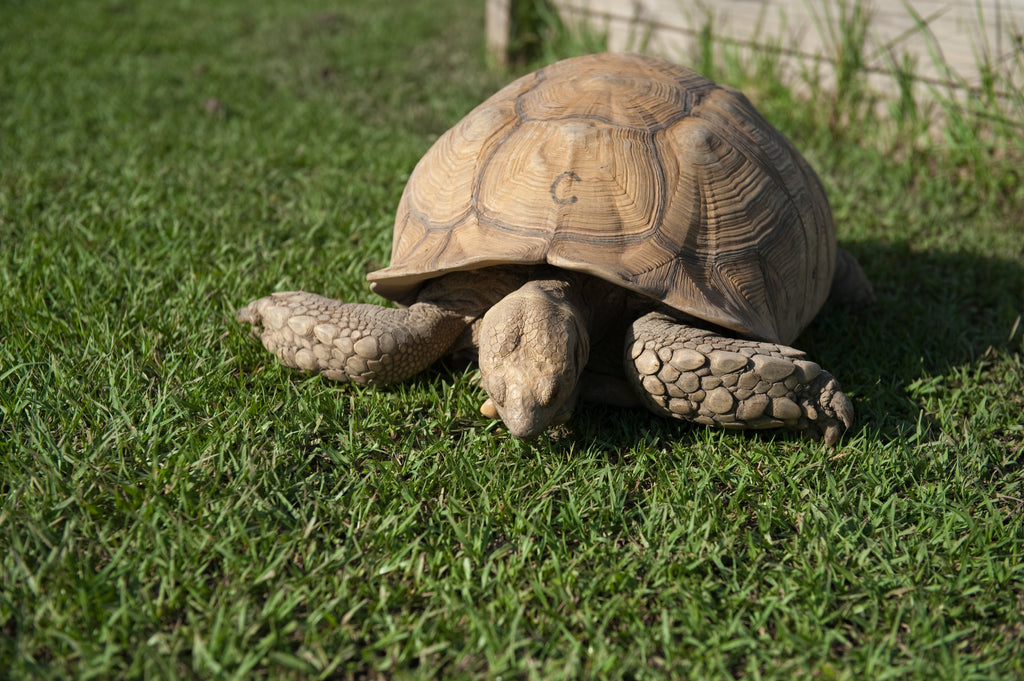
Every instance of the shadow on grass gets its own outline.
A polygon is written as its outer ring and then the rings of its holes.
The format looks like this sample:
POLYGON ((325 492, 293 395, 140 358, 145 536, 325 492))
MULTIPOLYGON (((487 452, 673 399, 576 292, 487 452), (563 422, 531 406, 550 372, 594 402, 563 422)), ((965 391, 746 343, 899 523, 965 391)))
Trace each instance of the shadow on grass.
POLYGON ((883 438, 896 437, 914 427, 921 415, 917 398, 909 390, 915 383, 960 367, 979 366, 993 353, 1021 352, 1020 329, 1014 325, 1024 311, 1024 266, 1019 262, 964 252, 915 251, 910 244, 866 242, 851 247, 874 282, 878 299, 874 306, 844 315, 841 310, 828 310, 809 332, 811 349, 829 366, 835 366, 845 384, 867 403, 865 427, 877 428, 883 438))

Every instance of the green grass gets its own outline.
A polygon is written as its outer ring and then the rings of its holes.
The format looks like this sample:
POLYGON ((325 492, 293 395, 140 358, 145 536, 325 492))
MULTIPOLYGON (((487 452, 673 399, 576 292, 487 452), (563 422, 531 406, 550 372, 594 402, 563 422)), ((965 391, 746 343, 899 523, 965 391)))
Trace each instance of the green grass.
POLYGON ((806 152, 827 185, 845 245, 857 254, 877 286, 878 304, 861 311, 826 310, 797 343, 836 374, 857 401, 858 425, 836 449, 776 435, 746 435, 686 427, 640 413, 591 406, 532 445, 515 441, 476 412, 482 397, 469 372, 440 368, 388 391, 340 386, 278 368, 233 317, 234 308, 271 290, 298 288, 372 301, 362 277, 388 260, 392 214, 410 169, 435 137, 513 75, 488 69, 482 54, 482 3, 465 0, 314 5, 279 0, 257 3, 60 2, 40 0, 0 8, 0 678, 624 678, 1009 679, 1024 676, 1024 330, 1024 150, 1020 101, 999 110, 984 96, 967 108, 939 96, 946 115, 937 135, 924 119, 928 103, 904 100, 899 124, 878 118, 869 94, 802 101, 776 74, 772 60, 707 59, 710 74, 749 89, 758 106, 806 152))

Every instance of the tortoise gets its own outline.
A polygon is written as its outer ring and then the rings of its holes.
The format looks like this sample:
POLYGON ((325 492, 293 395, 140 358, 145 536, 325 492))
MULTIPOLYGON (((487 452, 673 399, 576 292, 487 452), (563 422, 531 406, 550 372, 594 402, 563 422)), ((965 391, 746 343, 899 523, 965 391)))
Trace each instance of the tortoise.
POLYGON ((833 376, 790 345, 830 297, 841 302, 868 302, 872 287, 854 257, 837 247, 835 227, 822 183, 794 146, 759 114, 743 94, 666 60, 633 54, 606 53, 566 59, 519 78, 482 103, 438 139, 412 171, 397 209, 390 266, 368 274, 371 289, 399 307, 346 303, 304 292, 281 292, 255 301, 237 312, 281 363, 340 381, 376 385, 403 381, 446 355, 475 356, 487 398, 480 411, 502 420, 513 437, 530 438, 567 419, 579 400, 646 407, 663 416, 730 428, 788 428, 833 444, 852 423, 853 406, 833 376))

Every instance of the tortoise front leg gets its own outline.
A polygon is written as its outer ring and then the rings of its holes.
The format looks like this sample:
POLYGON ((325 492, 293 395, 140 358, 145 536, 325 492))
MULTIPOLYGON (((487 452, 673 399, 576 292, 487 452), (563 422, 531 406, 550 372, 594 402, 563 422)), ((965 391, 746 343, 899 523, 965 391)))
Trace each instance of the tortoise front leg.
POLYGON ((377 305, 345 303, 302 291, 296 292, 281 292, 256 300, 237 312, 237 320, 251 325, 268 351, 274 353, 283 365, 311 372, 319 372, 331 380, 350 381, 362 385, 396 383, 421 371, 443 356, 467 326, 466 318, 429 303, 417 303, 407 308, 386 308, 377 305))
POLYGON ((806 359, 801 351, 782 345, 724 337, 706 330, 681 324, 661 313, 649 313, 633 323, 627 335, 625 354, 626 373, 646 407, 661 415, 730 428, 764 428, 787 427, 833 445, 853 421, 853 407, 832 375, 806 359))

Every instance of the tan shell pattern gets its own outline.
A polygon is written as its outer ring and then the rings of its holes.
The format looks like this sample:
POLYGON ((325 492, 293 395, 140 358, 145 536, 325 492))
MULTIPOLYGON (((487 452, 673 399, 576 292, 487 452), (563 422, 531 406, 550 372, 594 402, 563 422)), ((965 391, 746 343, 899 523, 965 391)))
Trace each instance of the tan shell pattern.
POLYGON ((663 302, 687 314, 760 340, 789 343, 804 329, 826 299, 835 267, 835 229, 823 187, 811 168, 783 135, 766 122, 742 94, 664 60, 629 54, 598 54, 561 61, 514 81, 477 107, 435 143, 414 169, 398 207, 390 266, 367 276, 376 292, 397 301, 408 297, 421 282, 445 272, 506 264, 544 263, 596 276, 663 302))

